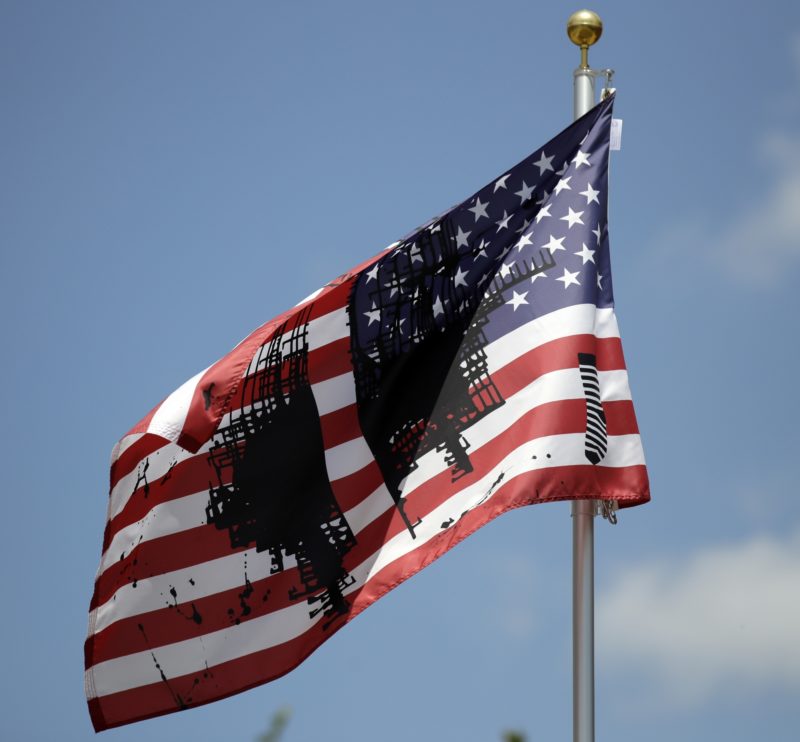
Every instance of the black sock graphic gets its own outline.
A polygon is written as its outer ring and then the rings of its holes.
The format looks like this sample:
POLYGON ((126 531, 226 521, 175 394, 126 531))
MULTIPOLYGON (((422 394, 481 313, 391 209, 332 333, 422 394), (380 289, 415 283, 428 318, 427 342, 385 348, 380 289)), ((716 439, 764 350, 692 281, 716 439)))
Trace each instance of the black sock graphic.
POLYGON ((596 357, 591 354, 579 353, 578 358, 582 384, 586 401, 587 416, 585 440, 585 454, 590 463, 597 464, 604 458, 607 451, 607 431, 606 420, 600 397, 599 379, 596 364, 596 357))

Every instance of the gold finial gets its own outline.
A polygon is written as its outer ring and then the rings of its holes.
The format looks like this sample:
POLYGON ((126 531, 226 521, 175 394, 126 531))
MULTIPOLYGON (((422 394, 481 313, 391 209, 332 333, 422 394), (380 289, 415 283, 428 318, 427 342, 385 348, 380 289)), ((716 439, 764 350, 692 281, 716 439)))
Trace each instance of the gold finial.
POLYGON ((567 23, 567 33, 571 41, 581 48, 581 68, 588 69, 588 47, 596 43, 602 35, 603 27, 602 20, 595 12, 588 10, 578 10, 570 16, 567 23))

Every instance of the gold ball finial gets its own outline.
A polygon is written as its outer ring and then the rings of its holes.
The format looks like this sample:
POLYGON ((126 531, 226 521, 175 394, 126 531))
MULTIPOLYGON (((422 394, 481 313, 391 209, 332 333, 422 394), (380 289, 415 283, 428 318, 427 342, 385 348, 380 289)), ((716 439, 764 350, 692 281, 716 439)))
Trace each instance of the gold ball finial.
POLYGON ((586 9, 577 11, 570 16, 567 23, 567 33, 571 41, 583 49, 587 48, 597 42, 602 34, 603 28, 603 24, 598 14, 592 11, 586 9))

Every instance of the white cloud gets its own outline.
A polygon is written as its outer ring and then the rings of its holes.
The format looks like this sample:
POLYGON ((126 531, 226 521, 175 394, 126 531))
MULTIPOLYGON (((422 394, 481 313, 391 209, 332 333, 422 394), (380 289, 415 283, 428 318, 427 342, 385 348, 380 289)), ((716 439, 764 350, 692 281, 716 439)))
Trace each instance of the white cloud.
POLYGON ((716 254, 736 277, 763 285, 773 284, 786 270, 793 269, 800 260, 800 166, 800 136, 784 132, 765 136, 760 143, 759 150, 773 177, 765 190, 756 194, 752 202, 731 221, 726 234, 714 241, 716 254))
POLYGON ((786 100, 777 100, 777 113, 784 122, 777 131, 763 133, 741 144, 743 148, 751 147, 755 154, 755 162, 743 175, 738 188, 748 194, 747 201, 729 212, 712 218, 703 212, 674 219, 667 231, 656 237, 652 255, 659 261, 674 261, 677 255, 688 256, 695 261, 700 256, 738 282, 756 288, 767 289, 776 285, 790 272, 800 267, 800 129, 797 124, 800 107, 797 89, 800 84, 800 33, 796 33, 791 40, 790 51, 795 68, 794 75, 789 73, 786 100))
MULTIPOLYGON (((800 264, 800 135, 796 126, 776 133, 766 134, 755 142, 760 159, 759 168, 746 180, 754 190, 752 199, 746 207, 733 217, 726 232, 719 238, 709 238, 705 243, 713 245, 713 255, 722 259, 722 263, 734 277, 763 287, 773 285, 788 271, 800 264), (761 167, 766 169, 766 178, 759 178, 761 167)), ((791 39, 790 50, 795 69, 795 80, 790 82, 789 106, 782 113, 786 119, 795 119, 798 111, 796 87, 800 80, 800 33, 795 33, 791 39)))
POLYGON ((785 540, 759 536, 743 543, 704 548, 679 560, 663 560, 631 568, 615 577, 613 586, 597 599, 598 646, 604 667, 638 676, 641 672, 655 680, 660 693, 666 692, 674 703, 698 705, 716 693, 763 688, 800 689, 800 529, 785 540))

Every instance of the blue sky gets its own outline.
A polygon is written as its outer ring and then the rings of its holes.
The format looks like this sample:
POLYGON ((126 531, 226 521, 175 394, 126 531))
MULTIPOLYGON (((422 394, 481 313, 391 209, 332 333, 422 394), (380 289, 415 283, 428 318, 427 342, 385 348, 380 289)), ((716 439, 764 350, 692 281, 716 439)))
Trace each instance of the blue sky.
MULTIPOLYGON (((83 697, 82 647, 105 515, 108 454, 117 438, 172 389, 229 350, 242 337, 325 282, 477 189, 553 136, 571 120, 571 74, 579 56, 563 31, 573 5, 557 2, 343 2, 0 3, 0 325, 3 341, 5 527, 0 546, 4 592, 1 738, 83 740, 93 736, 83 697)), ((610 229, 617 311, 651 478, 653 503, 622 514, 619 526, 597 523, 598 738, 621 740, 794 740, 800 720, 800 503, 797 482, 797 285, 800 273, 800 6, 789 2, 705 4, 678 1, 667 4, 597 2, 607 30, 589 57, 595 67, 615 67, 624 145, 611 164, 610 229)), ((494 740, 506 727, 525 730, 533 741, 570 737, 570 523, 568 506, 556 503, 502 516, 365 612, 293 673, 278 681, 213 705, 103 733, 107 740, 252 740, 281 705, 294 711, 284 740, 494 740)))

